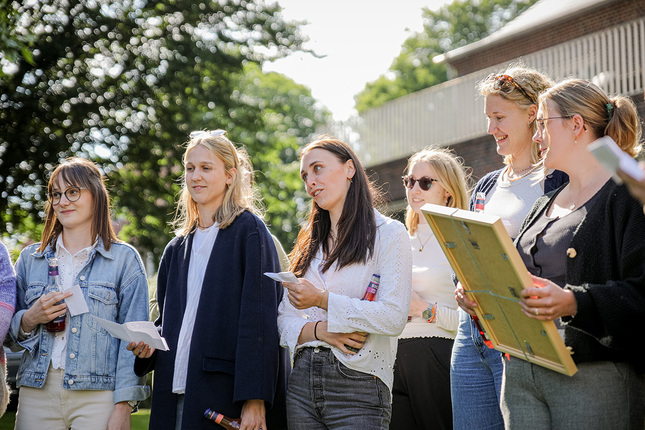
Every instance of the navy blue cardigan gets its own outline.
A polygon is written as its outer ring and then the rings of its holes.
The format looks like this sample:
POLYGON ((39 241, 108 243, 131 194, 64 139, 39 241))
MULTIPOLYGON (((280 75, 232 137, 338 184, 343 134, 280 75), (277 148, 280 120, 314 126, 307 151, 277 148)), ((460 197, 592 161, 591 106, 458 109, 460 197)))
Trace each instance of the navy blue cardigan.
MULTIPOLYGON (((260 219, 248 212, 243 212, 228 228, 219 230, 206 271, 191 342, 183 411, 182 429, 212 429, 214 425, 203 417, 204 411, 209 408, 230 417, 239 417, 244 402, 249 399, 263 399, 267 408, 267 428, 274 430, 287 427, 284 398, 289 366, 288 352, 279 346, 277 323, 277 309, 283 294, 282 285, 266 277, 263 272, 279 272, 279 261, 270 233, 260 219)), ((186 285, 192 245, 193 234, 172 239, 165 249, 158 272, 158 299, 160 315, 155 322, 169 346, 170 351, 156 351, 149 360, 136 359, 135 372, 140 376, 154 369, 154 378, 150 429, 175 429, 177 396, 171 392, 177 343, 186 304, 186 285)))

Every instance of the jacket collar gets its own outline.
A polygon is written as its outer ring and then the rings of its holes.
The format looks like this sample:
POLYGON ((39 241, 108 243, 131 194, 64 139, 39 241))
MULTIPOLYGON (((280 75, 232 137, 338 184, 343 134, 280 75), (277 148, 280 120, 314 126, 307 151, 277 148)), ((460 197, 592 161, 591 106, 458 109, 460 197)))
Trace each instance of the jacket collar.
MULTIPOLYGON (((89 257, 92 258, 95 253, 97 252, 102 255, 105 259, 113 260, 114 258, 111 251, 106 250, 103 242, 100 236, 97 240, 97 244, 92 250, 89 257)), ((40 252, 36 250, 32 255, 36 258, 41 258, 45 257, 48 259, 53 258, 55 254, 55 251, 50 242, 44 251, 40 252)))

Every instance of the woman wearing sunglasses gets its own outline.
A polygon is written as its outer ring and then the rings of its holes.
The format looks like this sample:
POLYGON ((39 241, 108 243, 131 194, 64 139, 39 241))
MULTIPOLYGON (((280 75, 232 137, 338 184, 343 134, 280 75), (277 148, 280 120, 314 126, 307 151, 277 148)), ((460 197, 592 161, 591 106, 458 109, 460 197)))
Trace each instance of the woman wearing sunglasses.
POLYGON ((538 199, 523 224, 515 244, 536 285, 521 292, 520 306, 528 317, 544 321, 555 321, 578 369, 574 376, 567 376, 520 359, 513 359, 505 364, 502 404, 506 428, 575 429, 642 429, 645 396, 643 347, 643 321, 645 317, 645 221, 640 204, 630 196, 626 186, 618 186, 587 148, 591 143, 605 136, 611 137, 622 150, 634 157, 640 150, 641 125, 634 104, 630 99, 619 96, 610 98, 593 83, 582 80, 570 80, 558 84, 541 95, 536 138, 545 154, 545 166, 565 171, 571 180, 568 184, 538 199))
POLYGON ((284 394, 288 364, 288 352, 279 347, 277 324, 277 308, 284 289, 262 273, 279 271, 278 259, 271 235, 259 216, 258 201, 237 150, 222 130, 192 133, 182 161, 185 169, 183 188, 178 205, 175 222, 177 236, 166 246, 158 271, 157 295, 159 315, 155 322, 169 347, 168 351, 155 350, 143 343, 127 345, 137 357, 135 369, 140 376, 154 369, 153 396, 150 427, 156 429, 182 430, 212 429, 214 424, 203 416, 207 408, 232 418, 241 417, 241 430, 285 429, 284 394))
POLYGON ((133 372, 134 358, 122 341, 109 335, 92 317, 98 317, 119 323, 148 320, 148 293, 146 276, 140 256, 134 248, 118 240, 112 228, 109 211, 109 197, 99 169, 90 161, 76 158, 64 162, 53 171, 48 184, 48 200, 42 242, 25 248, 16 263, 17 283, 16 313, 11 323, 10 334, 16 347, 26 349, 18 371, 19 400, 15 429, 117 429, 130 428, 130 414, 137 402, 149 396, 148 389, 133 372), (72 296, 71 287, 79 287, 89 312, 70 315, 63 300, 72 296), (57 273, 62 292, 46 292, 46 286, 54 280, 57 273), (50 326, 46 324, 58 317, 65 317, 65 325, 50 326), (50 273, 49 265, 57 261, 58 270, 50 273))
POLYGON ((431 229, 421 211, 421 207, 428 203, 466 210, 468 203, 467 180, 462 161, 446 148, 428 148, 413 155, 409 160, 403 179, 408 203, 406 221, 411 243, 413 267, 412 276, 412 296, 407 325, 399 337, 394 379, 391 430, 413 430, 431 427, 435 429, 452 429, 452 412, 450 394, 450 357, 459 319, 458 308, 454 298, 454 287, 451 267, 431 229))
POLYGON ((387 430, 391 419, 391 391, 398 336, 405 325, 410 301, 411 253, 407 234, 403 225, 382 215, 374 208, 372 187, 357 157, 348 145, 331 138, 323 138, 306 145, 301 154, 301 175, 307 192, 313 199, 310 217, 299 233, 295 247, 290 256, 292 272, 301 279, 299 283, 284 283, 289 292, 280 305, 279 326, 282 345, 289 347, 293 353, 294 367, 289 379, 287 401, 289 430, 347 429, 387 430), (376 293, 371 289, 367 300, 362 300, 368 287, 377 287, 376 293))
MULTIPOLYGON (((552 85, 550 79, 535 70, 521 67, 514 67, 502 73, 490 75, 479 84, 480 93, 484 96, 485 113, 488 119, 488 133, 495 138, 498 153, 504 157, 505 167, 484 176, 477 184, 470 201, 470 209, 501 217, 510 237, 515 239, 524 218, 537 198, 546 192, 556 188, 566 181, 566 176, 560 172, 545 172, 540 156, 539 145, 531 139, 536 129, 537 102, 539 94, 552 85)), ((473 309, 475 304, 466 297, 459 284, 455 292, 459 305, 466 312, 461 312, 459 327, 453 348, 451 364, 451 387, 454 425, 456 429, 500 429, 504 426, 499 403, 503 369, 501 355, 498 351, 488 348, 477 327, 476 321, 468 315, 476 316, 473 309)))

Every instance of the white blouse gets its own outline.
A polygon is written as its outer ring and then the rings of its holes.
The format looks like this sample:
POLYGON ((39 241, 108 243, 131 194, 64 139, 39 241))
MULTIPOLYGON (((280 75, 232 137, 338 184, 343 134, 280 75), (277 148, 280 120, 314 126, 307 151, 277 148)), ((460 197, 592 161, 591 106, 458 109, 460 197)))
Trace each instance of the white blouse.
POLYGON ((457 331, 459 320, 458 306, 454 294, 455 287, 452 280, 452 269, 429 225, 424 223, 419 225, 416 233, 409 238, 412 250, 413 267, 412 278, 412 290, 419 294, 421 298, 430 304, 437 303, 437 317, 435 323, 429 323, 423 317, 414 317, 407 324, 400 338, 428 337, 440 337, 454 339, 457 331))
POLYGON ((383 216, 375 210, 377 230, 374 253, 365 264, 355 264, 338 269, 336 263, 321 277, 319 267, 323 265, 322 250, 318 252, 304 276, 317 287, 329 291, 328 311, 315 307, 299 310, 292 306, 286 293, 279 307, 278 322, 281 345, 289 348, 294 355, 301 347, 322 346, 331 349, 338 360, 349 368, 377 376, 392 390, 393 368, 397 350, 398 337, 406 323, 410 302, 411 268, 412 264, 409 238, 405 227, 399 222, 383 216), (322 341, 314 341, 299 345, 297 341, 306 322, 328 321, 328 332, 347 333, 360 331, 369 333, 365 344, 356 355, 345 354, 336 348, 322 341), (380 284, 374 302, 361 300, 373 274, 380 274, 380 284))

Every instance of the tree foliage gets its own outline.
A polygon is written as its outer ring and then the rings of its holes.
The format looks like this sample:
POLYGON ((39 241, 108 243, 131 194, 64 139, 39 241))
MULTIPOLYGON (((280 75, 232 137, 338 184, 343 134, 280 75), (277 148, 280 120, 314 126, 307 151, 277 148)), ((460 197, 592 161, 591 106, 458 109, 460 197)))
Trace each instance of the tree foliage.
POLYGON ((376 80, 367 84, 364 90, 355 96, 356 107, 359 112, 378 106, 387 101, 437 84, 448 80, 445 64, 436 64, 431 60, 435 56, 474 42, 483 38, 500 28, 536 2, 538 0, 456 0, 435 11, 423 8, 424 31, 414 33, 403 43, 400 54, 395 58, 388 73, 381 76, 376 80))
MULTIPOLYGON (((0 77, 0 208, 1 230, 13 234, 40 220, 47 172, 62 159, 76 154, 96 160, 107 174, 116 214, 125 225, 120 236, 144 251, 151 251, 157 259, 170 236, 168 222, 172 217, 181 174, 181 157, 188 134, 191 130, 224 128, 234 142, 243 143, 262 172, 257 179, 262 191, 284 197, 275 208, 270 204, 269 222, 282 227, 291 222, 295 223, 293 194, 280 194, 277 190, 292 191, 291 179, 280 180, 280 163, 293 162, 299 139, 304 139, 324 117, 306 89, 281 76, 264 76, 256 65, 300 48, 303 41, 296 22, 285 22, 277 5, 241 0, 148 2, 141 0, 82 1, 46 0, 35 2, 11 2, 13 25, 32 38, 33 65, 23 56, 1 59, 5 74, 0 77)), ((8 46, 0 46, 2 53, 8 52, 8 46)))

